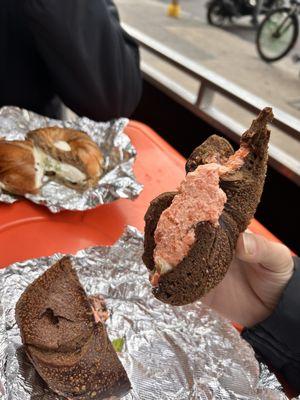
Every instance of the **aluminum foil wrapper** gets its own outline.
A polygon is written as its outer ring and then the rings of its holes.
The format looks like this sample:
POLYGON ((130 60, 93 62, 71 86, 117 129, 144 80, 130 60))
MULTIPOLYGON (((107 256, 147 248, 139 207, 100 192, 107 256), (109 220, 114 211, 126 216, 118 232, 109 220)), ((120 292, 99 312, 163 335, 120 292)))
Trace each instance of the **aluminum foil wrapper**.
MULTIPOLYGON (((143 236, 134 228, 128 227, 117 243, 111 247, 93 247, 78 252, 73 258, 80 281, 89 295, 96 295, 100 293, 105 297, 110 314, 107 326, 111 340, 124 336, 125 342, 120 357, 132 384, 132 391, 123 399, 128 400, 201 400, 268 399, 281 400, 286 399, 276 378, 265 368, 261 369, 249 345, 242 339, 230 323, 200 303, 182 307, 171 307, 160 302, 152 296, 147 273, 141 259, 143 248, 143 236)), ((56 253, 55 255, 14 264, 0 272, 0 400, 57 400, 61 398, 50 391, 37 374, 25 355, 15 317, 15 306, 18 299, 27 286, 58 259, 62 256, 56 253)))
MULTIPOLYGON (((142 185, 136 181, 132 168, 135 159, 136 153, 127 135, 123 133, 124 128, 128 122, 128 119, 123 118, 104 123, 93 121, 85 117, 82 118, 78 117, 71 121, 64 121, 51 119, 26 110, 15 107, 6 106, 0 109, 0 137, 4 137, 8 140, 24 140, 28 131, 47 126, 57 126, 76 129, 86 132, 98 145, 103 153, 105 174, 101 178, 97 186, 82 193, 51 180, 45 183, 41 189, 39 195, 26 195, 25 197, 38 204, 42 204, 46 206, 53 212, 58 212, 62 210, 78 210, 82 211, 94 208, 99 205, 111 202, 119 198, 134 198, 142 191, 142 185)), ((13 203, 19 199, 15 196, 5 193, 0 188, 0 201, 7 203, 13 203)))

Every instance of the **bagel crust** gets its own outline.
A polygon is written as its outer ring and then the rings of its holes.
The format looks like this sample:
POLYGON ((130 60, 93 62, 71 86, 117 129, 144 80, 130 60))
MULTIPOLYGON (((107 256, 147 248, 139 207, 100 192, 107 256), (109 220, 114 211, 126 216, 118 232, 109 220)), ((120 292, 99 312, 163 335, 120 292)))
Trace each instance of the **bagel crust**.
POLYGON ((191 303, 198 300, 221 281, 224 277, 232 260, 238 235, 245 230, 254 214, 262 193, 266 172, 268 156, 267 152, 270 132, 267 128, 267 123, 273 119, 272 108, 264 108, 251 126, 243 135, 241 139, 241 148, 235 154, 230 144, 224 139, 215 135, 211 136, 200 146, 194 150, 186 164, 187 173, 194 171, 202 164, 219 163, 221 172, 219 184, 221 189, 225 192, 227 199, 217 224, 207 221, 200 221, 194 225, 194 233, 195 239, 188 252, 178 264, 162 271, 161 266, 155 264, 155 251, 156 247, 155 234, 158 223, 164 210, 170 207, 177 192, 167 193, 162 194, 152 201, 145 217, 145 235, 143 260, 150 273, 154 296, 163 302, 174 305, 182 305, 191 303))
POLYGON ((60 127, 48 127, 35 130, 28 132, 27 137, 34 145, 37 150, 36 157, 36 164, 41 163, 46 173, 66 185, 78 190, 85 190, 96 185, 103 172, 103 156, 98 146, 86 133, 72 129, 60 127))
POLYGON ((12 141, 0 140, 0 187, 6 191, 18 195, 23 195, 27 193, 33 194, 37 193, 41 184, 42 175, 37 171, 35 169, 35 161, 33 151, 33 146, 31 142, 27 140, 23 141, 12 141))

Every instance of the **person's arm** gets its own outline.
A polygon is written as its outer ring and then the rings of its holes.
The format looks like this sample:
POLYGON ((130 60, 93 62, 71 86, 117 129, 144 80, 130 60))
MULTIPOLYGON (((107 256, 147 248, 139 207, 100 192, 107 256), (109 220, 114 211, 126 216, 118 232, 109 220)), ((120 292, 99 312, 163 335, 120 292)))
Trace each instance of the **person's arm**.
POLYGON ((282 294, 278 304, 274 311, 268 318, 252 327, 244 329, 241 336, 250 343, 259 357, 274 368, 275 370, 280 372, 289 384, 296 390, 300 392, 300 258, 294 258, 295 266, 295 270, 293 275, 282 294))
POLYGON ((142 85, 141 76, 139 68, 139 54, 137 45, 129 35, 121 28, 116 8, 111 0, 26 0, 25 11, 28 19, 28 23, 38 49, 52 78, 54 90, 66 105, 79 115, 84 115, 97 120, 106 120, 122 116, 129 116, 134 110, 140 98, 142 85))

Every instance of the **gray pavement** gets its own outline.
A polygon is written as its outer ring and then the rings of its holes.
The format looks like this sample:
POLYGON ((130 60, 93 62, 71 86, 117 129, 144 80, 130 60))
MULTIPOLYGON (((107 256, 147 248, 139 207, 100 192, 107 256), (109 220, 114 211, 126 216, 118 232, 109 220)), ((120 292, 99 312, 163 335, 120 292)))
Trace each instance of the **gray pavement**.
MULTIPOLYGON (((232 24, 224 28, 224 30, 237 36, 240 38, 252 43, 256 42, 255 41, 256 33, 256 29, 251 23, 251 17, 249 16, 239 18, 235 18, 232 24)), ((209 0, 180 0, 181 9, 183 13, 191 19, 197 20, 202 23, 206 23, 206 13, 207 9, 206 5, 209 0)), ((295 53, 300 54, 300 39, 299 39, 294 49, 287 57, 291 57, 295 53)), ((166 6, 169 2, 169 0, 155 0, 165 5, 166 6)), ((260 15, 259 20, 261 20, 265 17, 261 16, 260 15)), ((300 70, 300 64, 299 67, 300 70)))
MULTIPOLYGON (((206 15, 207 7, 206 9, 207 0, 181 0, 180 3, 182 12, 189 18, 198 21, 202 23, 206 23, 206 15)), ((225 28, 226 31, 236 35, 239 37, 252 43, 254 43, 255 39, 255 28, 251 25, 249 16, 237 19, 236 19, 232 25, 225 28)), ((155 0, 166 5, 169 3, 169 0, 155 0)))

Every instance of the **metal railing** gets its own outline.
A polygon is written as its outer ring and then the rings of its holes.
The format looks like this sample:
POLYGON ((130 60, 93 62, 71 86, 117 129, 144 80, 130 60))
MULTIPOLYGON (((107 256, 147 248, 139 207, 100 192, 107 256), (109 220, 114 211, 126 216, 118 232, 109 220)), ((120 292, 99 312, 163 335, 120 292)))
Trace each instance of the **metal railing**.
MULTIPOLYGON (((216 94, 220 94, 231 102, 236 104, 246 110, 256 114, 263 108, 267 106, 273 107, 275 117, 272 124, 278 128, 285 134, 290 136, 300 141, 300 120, 278 109, 268 102, 256 96, 210 70, 166 46, 136 29, 126 24, 122 24, 125 30, 146 50, 199 82, 198 93, 195 95, 174 80, 170 78, 148 63, 142 60, 141 66, 145 79, 197 115, 211 125, 225 134, 235 141, 239 141, 240 135, 246 128, 229 116, 213 104, 214 100, 216 94)), ((278 147, 271 144, 269 150, 270 160, 270 164, 281 173, 300 185, 300 161, 283 151, 278 147)))

